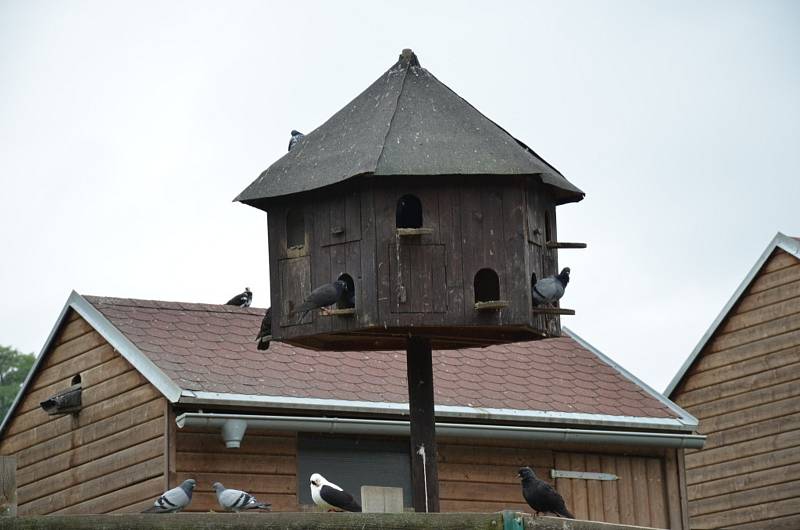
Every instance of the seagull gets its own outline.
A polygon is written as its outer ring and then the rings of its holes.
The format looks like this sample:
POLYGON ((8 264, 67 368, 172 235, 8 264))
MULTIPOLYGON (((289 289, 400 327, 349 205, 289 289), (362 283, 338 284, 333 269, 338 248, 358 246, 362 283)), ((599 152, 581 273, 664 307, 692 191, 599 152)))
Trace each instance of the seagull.
POLYGON ((266 313, 262 321, 259 333, 255 340, 258 341, 257 350, 266 350, 269 348, 270 342, 267 338, 271 336, 272 330, 271 307, 266 310, 266 313))
POLYGON ((310 310, 317 308, 326 307, 338 302, 342 302, 344 306, 354 307, 354 293, 351 293, 346 282, 342 280, 337 280, 335 282, 323 285, 315 289, 305 298, 304 302, 294 309, 291 314, 301 313, 300 322, 310 310))
POLYGON ((238 512, 243 510, 258 509, 263 509, 270 511, 271 504, 260 502, 253 496, 243 491, 234 489, 227 489, 220 482, 215 482, 212 486, 216 492, 219 505, 226 511, 238 512))
POLYGON ((552 304, 560 299, 563 295, 570 278, 570 267, 565 267, 560 274, 546 277, 539 280, 532 286, 531 291, 533 301, 533 305, 552 304))
POLYGON ((178 487, 169 490, 163 493, 159 498, 155 500, 154 505, 150 508, 142 513, 173 513, 178 512, 188 506, 192 498, 192 493, 197 481, 193 479, 187 479, 181 483, 178 487))
POLYGON ((310 483, 312 498, 317 505, 328 511, 338 511, 361 512, 362 508, 354 499, 351 495, 335 484, 328 482, 324 477, 317 473, 313 473, 310 478, 310 483))
POLYGON ((573 519, 575 518, 567 509, 564 501, 560 494, 548 483, 538 479, 532 469, 528 467, 519 468, 518 476, 522 481, 522 490, 523 496, 530 507, 533 508, 538 516, 540 512, 550 512, 562 517, 573 519))
POLYGON ((225 303, 225 305, 229 305, 241 307, 249 307, 252 301, 252 293, 247 286, 244 292, 238 294, 225 303))
POLYGON ((292 130, 291 133, 291 138, 288 147, 288 151, 291 151, 294 146, 302 139, 303 139, 305 135, 296 130, 292 130))

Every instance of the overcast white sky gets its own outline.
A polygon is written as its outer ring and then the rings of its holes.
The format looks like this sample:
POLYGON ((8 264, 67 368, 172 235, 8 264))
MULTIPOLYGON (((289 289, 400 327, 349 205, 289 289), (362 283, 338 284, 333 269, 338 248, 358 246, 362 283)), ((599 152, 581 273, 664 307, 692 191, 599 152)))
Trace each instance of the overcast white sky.
POLYGON ((561 251, 560 262, 574 271, 562 305, 578 311, 561 322, 654 387, 662 391, 777 230, 800 236, 800 1, 471 2, 161 2, 0 0, 0 343, 38 353, 71 289, 86 294, 220 303, 250 285, 256 306, 269 305, 265 213, 230 201, 286 150, 290 130, 311 131, 351 100, 394 63, 403 47, 413 47, 423 66, 489 117, 535 150, 587 193, 585 201, 558 209, 559 239, 588 242, 588 250, 561 251))

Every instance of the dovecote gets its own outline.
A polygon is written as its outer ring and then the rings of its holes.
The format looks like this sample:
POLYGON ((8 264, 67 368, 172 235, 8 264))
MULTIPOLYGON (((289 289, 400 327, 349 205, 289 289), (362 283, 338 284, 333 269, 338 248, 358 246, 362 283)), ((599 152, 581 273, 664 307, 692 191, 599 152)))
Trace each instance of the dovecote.
POLYGON ((342 350, 403 349, 409 335, 429 337, 435 350, 559 336, 561 310, 555 308, 532 309, 531 286, 538 279, 558 272, 558 249, 582 245, 557 242, 556 206, 581 200, 584 194, 537 154, 486 117, 420 66, 414 53, 405 49, 397 63, 350 103, 300 141, 235 199, 269 213, 269 260, 274 339, 317 349, 342 350), (293 311, 316 286, 342 279, 355 289, 355 307, 338 307, 310 312, 301 319, 293 311))

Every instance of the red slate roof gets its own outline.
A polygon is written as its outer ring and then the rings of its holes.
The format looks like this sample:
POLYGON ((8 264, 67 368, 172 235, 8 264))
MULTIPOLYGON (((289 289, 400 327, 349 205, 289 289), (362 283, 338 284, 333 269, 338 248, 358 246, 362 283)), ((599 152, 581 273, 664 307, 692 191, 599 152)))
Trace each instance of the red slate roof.
MULTIPOLYGON (((405 351, 365 352, 329 352, 309 350, 274 341, 267 351, 257 351, 255 339, 265 310, 218 305, 153 301, 87 296, 87 300, 98 310, 144 354, 181 388, 188 390, 240 394, 400 403, 408 402, 405 351)), ((557 338, 476 348, 433 351, 436 403, 442 405, 664 418, 677 418, 677 414, 634 382, 570 337, 557 338)))

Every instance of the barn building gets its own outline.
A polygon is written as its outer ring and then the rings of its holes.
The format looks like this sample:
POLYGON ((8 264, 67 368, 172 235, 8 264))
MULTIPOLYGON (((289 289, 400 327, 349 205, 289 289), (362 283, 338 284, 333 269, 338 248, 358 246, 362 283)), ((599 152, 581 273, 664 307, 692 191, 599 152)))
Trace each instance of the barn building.
MULTIPOLYGON (((216 507, 210 483, 245 489, 272 503, 277 512, 312 509, 307 477, 317 471, 358 495, 361 484, 403 487, 406 507, 410 506, 409 441, 405 351, 314 351, 274 341, 267 351, 257 351, 254 339, 264 310, 217 305, 93 297, 72 293, 1 428, 0 454, 16 456, 19 514, 76 514, 141 511, 162 491, 191 476, 199 482, 190 510, 205 511, 216 507), (40 404, 65 393, 75 397, 61 410, 40 404)), ((577 517, 666 528, 687 528, 683 465, 683 449, 702 445, 695 419, 566 329, 563 337, 474 348, 434 351, 440 497, 442 511, 529 510, 522 500, 516 470, 530 464, 539 475, 553 482, 577 517)))
POLYGON ((800 240, 777 233, 664 392, 701 421, 699 431, 708 437, 704 448, 686 450, 686 475, 691 527, 699 529, 733 528, 740 529, 800 529, 800 240))

